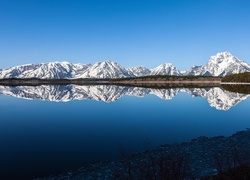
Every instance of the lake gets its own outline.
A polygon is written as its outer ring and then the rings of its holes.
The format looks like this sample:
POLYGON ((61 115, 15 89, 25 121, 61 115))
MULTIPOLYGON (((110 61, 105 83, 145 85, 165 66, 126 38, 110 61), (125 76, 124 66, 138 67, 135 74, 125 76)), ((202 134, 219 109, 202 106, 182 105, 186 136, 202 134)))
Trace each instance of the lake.
POLYGON ((0 86, 0 145, 0 179, 30 179, 38 177, 44 177, 84 166, 96 161, 105 160, 117 160, 121 157, 123 149, 129 155, 143 151, 148 148, 153 148, 163 144, 184 142, 202 136, 229 136, 236 132, 250 127, 249 113, 250 101, 250 95, 230 92, 219 87, 209 88, 184 88, 166 89, 113 86, 106 85, 90 86, 67 85, 63 86, 22 86, 16 87, 0 86))

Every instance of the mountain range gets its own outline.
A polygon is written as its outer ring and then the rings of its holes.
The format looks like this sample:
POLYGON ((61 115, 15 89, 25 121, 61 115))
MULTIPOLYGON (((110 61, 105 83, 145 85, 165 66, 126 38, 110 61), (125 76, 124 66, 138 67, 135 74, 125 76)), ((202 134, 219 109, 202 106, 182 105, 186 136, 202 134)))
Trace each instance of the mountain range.
POLYGON ((247 99, 250 95, 230 92, 218 87, 210 88, 182 88, 160 89, 155 89, 135 87, 128 87, 105 85, 86 86, 72 85, 63 86, 55 85, 43 85, 39 86, 19 86, 15 87, 5 86, 0 86, 0 94, 2 94, 16 97, 34 100, 45 100, 57 102, 66 102, 74 100, 93 100, 105 102, 114 102, 126 95, 139 97, 143 97, 149 94, 153 94, 162 99, 166 100, 170 100, 176 96, 180 92, 185 92, 189 94, 193 97, 202 97, 206 99, 210 105, 218 110, 228 110, 240 102, 247 99))
POLYGON ((200 66, 194 66, 187 70, 182 72, 176 68, 173 64, 169 63, 162 64, 152 70, 142 66, 129 68, 125 68, 115 62, 111 61, 98 62, 93 64, 74 64, 67 62, 53 62, 37 64, 29 64, 18 66, 0 70, 0 79, 9 78, 30 78, 53 79, 61 79, 65 78, 69 79, 74 78, 111 78, 134 77, 152 75, 167 75, 186 76, 190 75, 213 76, 222 76, 250 71, 250 65, 234 56, 228 52, 220 52, 215 55, 210 57, 207 64, 200 66))

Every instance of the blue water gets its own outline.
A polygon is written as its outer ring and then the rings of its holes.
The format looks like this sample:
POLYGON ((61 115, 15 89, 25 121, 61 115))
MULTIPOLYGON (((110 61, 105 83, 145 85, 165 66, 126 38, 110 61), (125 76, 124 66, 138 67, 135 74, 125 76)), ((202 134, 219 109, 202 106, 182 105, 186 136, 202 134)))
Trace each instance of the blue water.
POLYGON ((190 140, 202 136, 217 136, 222 135, 227 136, 250 127, 249 110, 250 98, 241 102, 227 111, 218 110, 210 106, 205 98, 197 97, 193 98, 187 93, 181 92, 170 100, 164 100, 150 94, 142 98, 130 96, 124 96, 116 101, 108 103, 92 100, 77 100, 66 102, 54 102, 38 100, 30 100, 3 95, 0 95, 0 175, 0 179, 31 179, 37 177, 43 177, 52 174, 56 174, 71 169, 75 169, 98 160, 118 160, 121 156, 121 147, 123 147, 128 154, 139 152, 149 147, 156 147, 162 144, 169 143, 177 143, 190 140))

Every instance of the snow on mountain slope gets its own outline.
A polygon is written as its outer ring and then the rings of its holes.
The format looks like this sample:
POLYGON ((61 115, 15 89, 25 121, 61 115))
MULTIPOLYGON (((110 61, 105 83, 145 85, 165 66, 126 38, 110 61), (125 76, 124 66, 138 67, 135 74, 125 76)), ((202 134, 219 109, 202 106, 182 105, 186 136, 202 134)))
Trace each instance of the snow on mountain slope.
POLYGON ((211 57, 206 65, 202 66, 194 66, 185 72, 184 75, 207 75, 218 76, 222 76, 239 73, 250 71, 250 65, 249 65, 245 62, 240 60, 236 57, 231 54, 232 53, 226 52, 219 52, 221 53, 217 53, 215 56, 211 56, 211 57))
POLYGON ((177 75, 175 76, 181 75, 180 71, 174 66, 170 63, 165 63, 167 64, 162 64, 155 68, 151 70, 151 75, 177 75))
POLYGON ((127 68, 127 70, 129 74, 129 75, 134 76, 139 76, 137 77, 142 76, 150 75, 151 72, 150 69, 147 68, 142 66, 138 66, 138 67, 127 68))
POLYGON ((0 78, 34 78, 49 79, 72 78, 115 78, 130 77, 150 75, 191 75, 214 76, 224 76, 226 75, 250 71, 250 65, 245 62, 240 60, 228 52, 221 52, 211 57, 206 65, 200 66, 194 66, 188 70, 181 73, 176 67, 169 63, 159 65, 159 66, 151 70, 150 70, 143 66, 131 68, 126 69, 115 62, 109 61, 99 62, 92 64, 74 64, 67 62, 53 62, 38 64, 29 64, 0 70, 0 78))
POLYGON ((85 71, 87 71, 88 68, 92 66, 92 64, 81 64, 77 63, 79 64, 73 64, 74 66, 74 71, 72 71, 72 78, 77 78, 81 76, 85 71))
POLYGON ((14 67, 6 69, 3 69, 0 73, 0 78, 32 78, 51 79, 68 78, 72 78, 75 71, 80 71, 83 69, 87 68, 87 65, 78 65, 76 66, 71 63, 67 62, 48 62, 50 63, 34 64, 30 64, 19 66, 14 67))
POLYGON ((74 64, 66 62, 52 62, 40 64, 30 64, 4 69, 0 71, 0 78, 34 78, 49 79, 72 78, 111 78, 130 77, 135 75, 129 75, 128 71, 117 63, 109 61, 101 62, 91 64, 74 64))
POLYGON ((200 73, 202 66, 192 66, 191 68, 183 72, 182 71, 182 75, 186 76, 190 75, 188 76, 200 75, 200 73))
POLYGON ((132 75, 129 75, 128 71, 124 68, 115 62, 109 61, 105 61, 103 62, 99 62, 92 65, 84 71, 81 75, 75 77, 78 78, 116 78, 129 77, 132 75))

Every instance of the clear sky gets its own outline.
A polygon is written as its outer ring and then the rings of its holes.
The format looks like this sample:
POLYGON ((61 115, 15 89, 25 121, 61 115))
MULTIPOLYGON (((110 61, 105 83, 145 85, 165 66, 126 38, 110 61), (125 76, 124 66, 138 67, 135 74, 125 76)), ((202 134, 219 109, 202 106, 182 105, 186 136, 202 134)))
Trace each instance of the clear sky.
POLYGON ((250 63, 250 0, 0 0, 0 69, 22 64, 47 62, 54 61, 68 61, 74 63, 92 63, 107 60, 113 60, 125 67, 130 67, 142 65, 152 69, 162 63, 172 63, 181 70, 187 69, 193 65, 201 65, 206 63, 210 56, 222 51, 229 51, 240 59, 250 63))

